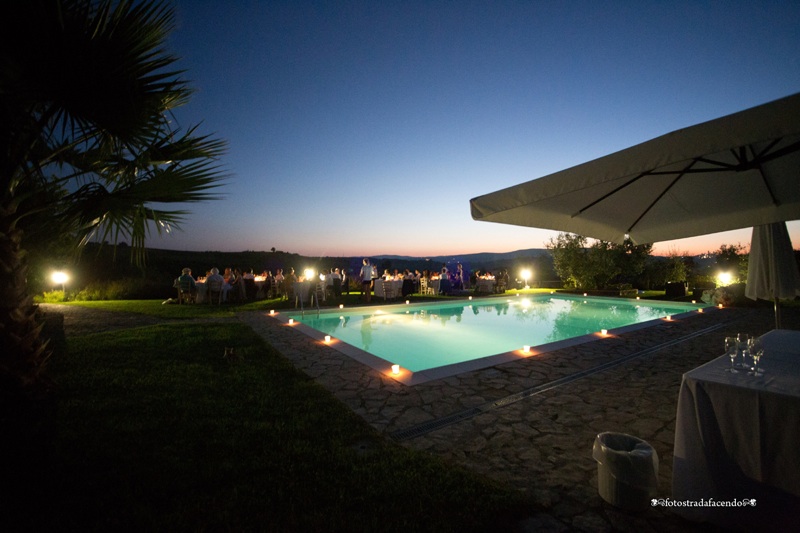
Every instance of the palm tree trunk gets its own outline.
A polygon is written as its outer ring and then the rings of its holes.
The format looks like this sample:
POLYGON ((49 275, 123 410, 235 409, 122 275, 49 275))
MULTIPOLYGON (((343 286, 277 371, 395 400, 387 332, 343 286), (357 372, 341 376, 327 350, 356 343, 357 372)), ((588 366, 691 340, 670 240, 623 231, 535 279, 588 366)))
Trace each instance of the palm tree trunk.
POLYGON ((37 319, 36 310, 27 289, 27 264, 22 246, 22 231, 15 226, 16 209, 6 201, 0 208, 0 404, 0 416, 5 422, 16 410, 13 406, 46 393, 48 385, 43 373, 48 354, 46 344, 40 337, 42 326, 37 319))

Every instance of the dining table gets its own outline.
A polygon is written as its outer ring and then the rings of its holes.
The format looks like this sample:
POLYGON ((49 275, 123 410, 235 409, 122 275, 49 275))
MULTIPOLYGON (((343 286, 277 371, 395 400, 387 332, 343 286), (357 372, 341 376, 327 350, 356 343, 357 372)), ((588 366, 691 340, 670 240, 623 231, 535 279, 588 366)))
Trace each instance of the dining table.
POLYGON ((438 279, 432 279, 428 281, 428 287, 433 290, 434 295, 435 294, 439 294, 441 289, 441 279, 436 278, 438 279))
POLYGON ((297 281, 292 284, 295 300, 295 307, 304 306, 307 302, 309 305, 313 302, 311 298, 315 293, 314 287, 315 283, 311 281, 297 281))
POLYGON ((386 280, 379 278, 375 280, 374 287, 374 296, 377 298, 386 298, 388 294, 389 297, 398 298, 401 294, 403 279, 398 279, 386 280), (387 292, 387 287, 390 290, 387 292))
POLYGON ((493 293, 495 289, 496 282, 494 278, 479 278, 476 280, 475 291, 477 293, 493 293))
MULTIPOLYGON (((207 298, 207 287, 205 279, 197 279, 196 282, 196 290, 195 303, 204 303, 207 298)), ((231 285, 227 283, 223 283, 222 292, 222 302, 227 301, 228 292, 230 291, 231 285)))
POLYGON ((684 374, 679 393, 676 420, 671 504, 675 512, 691 520, 707 522, 723 527, 758 528, 768 522, 775 531, 790 530, 800 525, 800 330, 772 330, 760 337, 764 349, 759 366, 764 374, 755 376, 749 361, 736 368, 727 353, 684 374))

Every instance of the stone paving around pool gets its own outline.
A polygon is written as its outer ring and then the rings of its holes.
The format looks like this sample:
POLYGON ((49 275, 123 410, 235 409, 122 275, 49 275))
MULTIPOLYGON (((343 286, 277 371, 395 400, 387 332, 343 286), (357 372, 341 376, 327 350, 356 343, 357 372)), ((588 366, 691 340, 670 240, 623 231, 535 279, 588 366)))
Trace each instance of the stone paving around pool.
MULTIPOLYGON (((716 309, 677 320, 485 369, 408 387, 298 332, 261 312, 240 313, 239 317, 302 370, 387 437, 397 439, 403 446, 431 453, 531 495, 541 511, 520 524, 518 531, 710 531, 710 527, 685 521, 665 508, 655 507, 638 514, 621 511, 605 503, 597 493, 597 464, 592 457, 592 444, 600 431, 624 432, 648 441, 659 454, 659 498, 671 496, 672 456, 677 400, 682 374, 722 354, 723 337, 741 332, 759 335, 774 328, 774 317, 770 308, 716 309), (596 373, 590 372, 601 364, 611 367, 596 373), (620 365, 611 365, 622 358, 629 358, 620 365), (555 387, 546 386, 561 379, 555 387), (568 378, 583 373, 577 380, 568 378)), ((800 329, 800 309, 790 307, 783 312, 783 329, 800 329)))

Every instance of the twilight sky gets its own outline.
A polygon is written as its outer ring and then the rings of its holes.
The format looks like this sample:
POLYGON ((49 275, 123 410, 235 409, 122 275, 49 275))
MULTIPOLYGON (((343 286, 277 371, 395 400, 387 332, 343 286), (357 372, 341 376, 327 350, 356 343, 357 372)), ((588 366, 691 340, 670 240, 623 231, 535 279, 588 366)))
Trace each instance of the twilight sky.
MULTIPOLYGON (((469 199, 579 164, 675 130, 763 103, 800 91, 800 2, 792 1, 607 1, 332 1, 176 0, 176 27, 168 43, 197 93, 176 115, 183 128, 202 122, 200 130, 228 140, 230 149, 221 164, 233 176, 221 190, 224 200, 189 206, 194 213, 173 235, 148 242, 156 248, 233 251, 277 249, 312 256, 337 256, 395 254, 420 256, 540 248, 557 232, 472 221, 469 199)), ((656 244, 655 253, 714 251, 722 244, 749 244, 750 229, 656 244)), ((800 247, 800 221, 788 224, 795 247, 800 247)))

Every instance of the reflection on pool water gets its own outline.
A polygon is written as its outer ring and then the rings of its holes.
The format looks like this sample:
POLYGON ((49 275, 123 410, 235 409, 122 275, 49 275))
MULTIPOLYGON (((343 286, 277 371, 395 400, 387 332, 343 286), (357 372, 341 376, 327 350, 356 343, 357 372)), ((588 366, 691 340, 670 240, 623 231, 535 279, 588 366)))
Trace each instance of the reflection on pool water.
POLYGON ((311 328, 414 372, 455 364, 522 349, 523 345, 536 346, 657 319, 699 309, 703 305, 610 298, 596 298, 565 295, 536 295, 513 298, 495 298, 467 301, 363 308, 352 310, 339 309, 317 313, 289 313, 285 315, 311 328))

